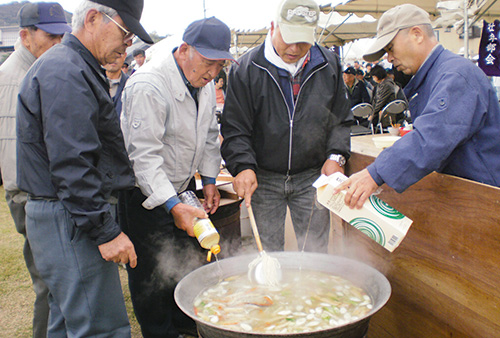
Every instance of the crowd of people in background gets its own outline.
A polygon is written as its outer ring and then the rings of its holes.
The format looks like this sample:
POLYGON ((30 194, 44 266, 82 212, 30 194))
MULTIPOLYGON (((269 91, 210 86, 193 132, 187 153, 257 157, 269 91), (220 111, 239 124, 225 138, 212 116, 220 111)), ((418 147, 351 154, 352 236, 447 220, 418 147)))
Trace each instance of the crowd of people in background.
POLYGON ((382 117, 380 113, 386 105, 395 100, 403 100, 408 102, 403 90, 411 77, 407 76, 393 68, 392 64, 388 66, 386 60, 377 60, 371 63, 362 61, 355 60, 352 64, 347 62, 344 67, 344 81, 348 91, 348 95, 352 108, 361 103, 370 103, 373 107, 373 115, 367 118, 355 117, 358 123, 366 127, 371 124, 375 127, 380 124, 381 129, 396 124, 400 124, 404 121, 411 122, 410 118, 402 113, 393 117, 386 115, 382 117))

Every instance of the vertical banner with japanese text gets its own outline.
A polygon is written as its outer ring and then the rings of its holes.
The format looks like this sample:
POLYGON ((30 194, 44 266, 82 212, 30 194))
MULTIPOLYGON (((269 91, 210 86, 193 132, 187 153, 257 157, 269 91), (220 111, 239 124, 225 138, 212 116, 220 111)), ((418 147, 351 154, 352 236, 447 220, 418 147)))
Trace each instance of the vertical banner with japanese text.
POLYGON ((492 23, 488 23, 485 21, 483 21, 483 27, 479 49, 479 58, 478 63, 480 68, 484 71, 486 75, 491 76, 500 76, 500 43, 499 39, 500 25, 500 20, 496 20, 492 23))

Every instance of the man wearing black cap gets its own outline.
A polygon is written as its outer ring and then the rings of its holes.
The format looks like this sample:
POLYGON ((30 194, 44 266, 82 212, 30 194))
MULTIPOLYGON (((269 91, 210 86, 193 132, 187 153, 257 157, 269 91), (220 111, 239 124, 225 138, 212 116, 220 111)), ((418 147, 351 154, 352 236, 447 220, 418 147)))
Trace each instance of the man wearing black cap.
POLYGON ((96 2, 84 1, 75 10, 73 18, 73 33, 65 35, 60 43, 41 56, 30 69, 21 85, 17 110, 17 180, 19 188, 29 194, 26 209, 26 227, 36 266, 49 289, 50 321, 48 337, 130 337, 130 329, 120 284, 117 263, 123 263, 135 268, 137 260, 133 245, 126 235, 122 233, 111 212, 109 201, 116 191, 134 187, 134 176, 124 145, 118 118, 109 94, 109 86, 102 66, 113 62, 124 53, 135 34, 148 43, 152 41, 139 23, 143 5, 143 0, 96 0, 96 2))
POLYGON ((138 70, 129 80, 124 91, 121 124, 128 153, 134 167, 138 188, 122 193, 120 197, 121 215, 120 223, 134 244, 139 258, 138 268, 129 270, 129 284, 135 312, 145 338, 160 337, 177 338, 180 332, 196 335, 195 323, 180 312, 173 299, 173 293, 176 282, 186 274, 201 265, 206 255, 194 237, 193 226, 194 217, 206 218, 208 213, 213 214, 219 206, 220 196, 215 184, 221 164, 216 116, 215 88, 212 80, 218 75, 227 60, 234 60, 229 52, 231 34, 229 28, 221 21, 213 17, 192 22, 184 32, 183 43, 165 58, 155 58, 138 70), (180 202, 177 194, 187 190, 196 190, 194 176, 197 171, 202 178, 205 212, 180 202))
MULTIPOLYGON (((16 42, 15 51, 0 67, 0 116, 4 117, 0 121, 0 166, 3 183, 6 193, 6 199, 17 230, 21 235, 26 236, 25 215, 26 193, 19 190, 16 183, 16 146, 15 123, 17 100, 20 83, 35 60, 51 47, 60 42, 63 34, 72 30, 66 21, 63 8, 57 3, 28 3, 21 8, 19 13, 20 27, 20 39, 16 42)), ((47 327, 49 311, 48 300, 48 290, 34 264, 30 244, 26 238, 23 252, 26 264, 32 279, 36 298, 34 305, 33 328, 33 338, 47 337, 47 327)))
POLYGON ((370 102, 370 98, 364 82, 360 81, 355 77, 357 72, 354 67, 348 67, 343 73, 344 82, 348 91, 348 96, 351 104, 351 108, 358 104, 367 102, 368 103, 370 102))

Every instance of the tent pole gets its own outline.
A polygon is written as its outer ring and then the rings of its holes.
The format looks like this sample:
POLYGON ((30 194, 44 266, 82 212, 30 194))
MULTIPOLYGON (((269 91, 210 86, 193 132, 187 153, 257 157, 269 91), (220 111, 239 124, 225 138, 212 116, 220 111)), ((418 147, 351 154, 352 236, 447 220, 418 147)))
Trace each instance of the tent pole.
POLYGON ((464 57, 469 60, 469 29, 468 10, 468 0, 464 0, 464 57))

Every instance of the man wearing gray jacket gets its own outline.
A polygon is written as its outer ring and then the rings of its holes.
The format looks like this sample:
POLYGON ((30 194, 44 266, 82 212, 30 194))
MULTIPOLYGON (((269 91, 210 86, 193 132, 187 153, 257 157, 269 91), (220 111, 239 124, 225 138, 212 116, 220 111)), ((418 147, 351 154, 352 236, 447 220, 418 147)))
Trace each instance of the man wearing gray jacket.
POLYGON ((145 338, 177 338, 181 332, 196 335, 195 324, 176 307, 173 297, 173 290, 178 279, 200 265, 205 255, 194 236, 193 223, 195 217, 207 218, 204 211, 180 202, 177 194, 187 190, 196 190, 194 176, 197 171, 202 179, 205 211, 212 214, 218 209, 220 196, 215 186, 215 180, 219 173, 221 160, 215 111, 216 107, 215 92, 212 80, 217 76, 227 60, 234 60, 229 51, 231 34, 229 28, 219 20, 213 17, 193 22, 185 31, 182 44, 167 56, 159 55, 143 66, 129 79, 123 93, 121 123, 126 146, 135 174, 138 188, 122 193, 119 203, 120 225, 133 242, 138 256, 137 269, 128 269, 129 285, 135 313, 145 338))
POLYGON ((17 231, 25 237, 25 242, 23 251, 25 262, 33 282, 33 286, 36 296, 34 305, 33 328, 33 338, 46 337, 49 309, 47 298, 48 294, 48 289, 35 266, 30 245, 26 237, 25 215, 26 193, 18 189, 16 182, 16 143, 15 122, 18 92, 20 83, 35 60, 51 47, 60 42, 63 34, 72 30, 66 21, 63 8, 57 3, 28 3, 21 8, 19 13, 20 27, 19 38, 15 45, 15 51, 0 67, 0 166, 3 184, 6 192, 6 200, 17 231))

